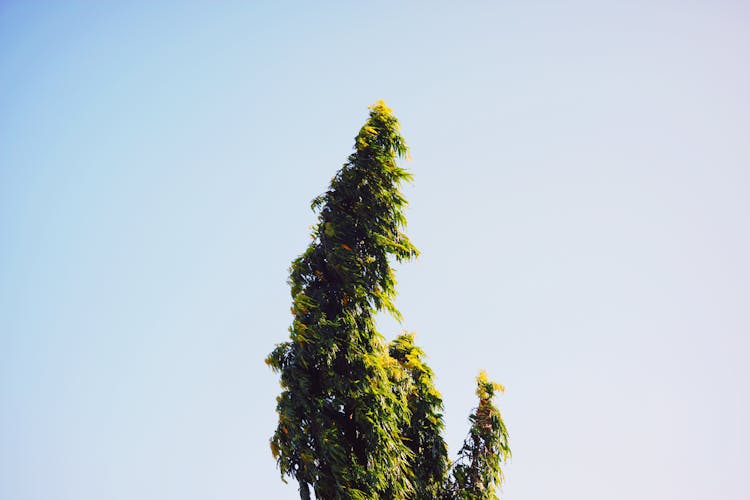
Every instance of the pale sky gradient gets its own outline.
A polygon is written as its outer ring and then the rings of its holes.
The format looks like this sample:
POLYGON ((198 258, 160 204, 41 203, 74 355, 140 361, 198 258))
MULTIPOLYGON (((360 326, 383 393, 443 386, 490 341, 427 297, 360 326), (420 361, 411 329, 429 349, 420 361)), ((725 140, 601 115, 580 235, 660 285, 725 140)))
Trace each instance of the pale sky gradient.
MULTIPOLYGON (((346 159, 370 103, 383 97, 400 119, 413 156, 408 232, 423 254, 417 262, 400 266, 400 309, 428 355, 446 404, 447 437, 453 457, 467 430, 475 376, 481 367, 509 389, 498 401, 510 431, 514 455, 503 497, 508 500, 748 500, 750 496, 750 223, 750 6, 738 0, 662 1, 328 2, 51 2, 17 0, 0 2, 0 498, 10 500, 231 500, 297 498, 296 484, 282 484, 269 450, 279 380, 262 362, 290 325, 287 267, 309 242, 310 203, 346 159)), ((402 328, 389 319, 380 323, 388 339, 402 328)))

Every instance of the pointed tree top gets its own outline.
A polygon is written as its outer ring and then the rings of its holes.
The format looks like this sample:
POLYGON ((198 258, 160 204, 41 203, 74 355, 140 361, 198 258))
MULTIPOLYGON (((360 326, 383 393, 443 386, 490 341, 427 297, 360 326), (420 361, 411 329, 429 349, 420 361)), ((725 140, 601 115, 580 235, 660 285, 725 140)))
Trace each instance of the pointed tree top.
POLYGON ((482 370, 476 379, 477 385, 476 393, 480 400, 487 400, 492 399, 496 391, 503 393, 505 391, 505 387, 498 383, 490 381, 485 370, 482 370))

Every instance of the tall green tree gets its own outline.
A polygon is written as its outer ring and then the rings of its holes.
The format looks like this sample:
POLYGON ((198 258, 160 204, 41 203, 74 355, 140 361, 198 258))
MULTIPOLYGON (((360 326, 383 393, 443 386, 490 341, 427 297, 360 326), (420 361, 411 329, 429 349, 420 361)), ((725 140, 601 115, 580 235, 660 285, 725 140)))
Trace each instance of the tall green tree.
POLYGON ((501 484, 504 477, 501 468, 501 463, 511 457, 507 431, 499 411, 493 403, 493 398, 496 391, 504 391, 504 387, 488 380, 485 372, 481 372, 477 380, 477 388, 476 393, 479 399, 479 405, 469 417, 471 424, 470 432, 459 452, 459 457, 453 468, 453 476, 448 491, 448 497, 463 500, 496 499, 495 491, 501 484))
POLYGON ((450 464, 447 447, 441 435, 444 427, 442 413, 443 406, 441 398, 433 383, 433 372, 425 363, 423 350, 415 345, 413 335, 408 333, 399 336, 390 345, 389 354, 398 361, 404 373, 401 377, 401 389, 406 398, 410 419, 402 430, 402 436, 412 453, 409 462, 409 468, 414 476, 414 498, 421 499, 438 498, 442 497, 450 464))
POLYGON ((411 334, 401 335, 388 345, 375 327, 375 315, 384 309, 400 320, 401 316, 394 304, 396 280, 390 262, 410 260, 419 254, 404 232, 406 201, 399 189, 402 183, 411 180, 411 175, 396 163, 408 153, 393 112, 381 101, 370 107, 370 116, 356 137, 354 151, 332 180, 328 190, 313 201, 312 208, 318 212, 318 223, 313 227, 312 240, 306 251, 291 264, 290 275, 293 320, 288 341, 278 345, 265 361, 280 374, 282 391, 277 399, 278 425, 270 444, 283 476, 298 480, 301 499, 309 499, 313 490, 317 499, 407 499, 494 498, 494 488, 503 477, 498 464, 510 455, 504 426, 498 412, 490 412, 501 425, 487 428, 484 415, 493 393, 480 393, 480 404, 472 419, 472 434, 476 426, 481 438, 462 447, 461 458, 452 469, 443 437, 442 401, 433 383, 433 375, 411 334), (496 450, 508 450, 506 455, 488 456, 496 450), (504 443, 505 448, 495 446, 498 439, 504 443), (465 458, 474 453, 476 461, 465 458))

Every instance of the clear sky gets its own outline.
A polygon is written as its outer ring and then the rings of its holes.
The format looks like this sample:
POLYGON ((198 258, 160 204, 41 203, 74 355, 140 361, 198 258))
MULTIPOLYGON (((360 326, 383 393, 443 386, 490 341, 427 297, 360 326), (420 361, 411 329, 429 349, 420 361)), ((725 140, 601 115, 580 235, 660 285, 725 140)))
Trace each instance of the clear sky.
POLYGON ((610 0, 455 2, 54 2, 7 0, 0 3, 0 498, 10 500, 295 499, 297 486, 281 483, 267 443, 275 426, 278 379, 262 362, 290 325, 287 267, 309 242, 310 200, 322 191, 348 154, 370 104, 381 97, 393 108, 412 147, 409 234, 423 253, 419 261, 399 267, 402 327, 387 319, 379 322, 387 339, 403 328, 416 331, 444 395, 448 443, 454 456, 468 428, 475 376, 482 367, 508 390, 498 401, 510 431, 514 458, 508 468, 504 498, 511 500, 749 499, 750 432, 750 7, 738 0, 610 0))

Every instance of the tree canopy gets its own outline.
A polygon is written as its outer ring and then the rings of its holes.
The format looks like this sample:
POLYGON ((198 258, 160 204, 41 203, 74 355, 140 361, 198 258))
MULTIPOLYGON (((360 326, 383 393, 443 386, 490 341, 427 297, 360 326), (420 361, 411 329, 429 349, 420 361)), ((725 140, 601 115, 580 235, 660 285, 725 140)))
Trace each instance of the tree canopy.
POLYGON ((282 392, 277 399, 278 425, 270 444, 283 478, 297 479, 301 498, 336 499, 492 499, 503 478, 500 464, 510 456, 506 428, 491 398, 501 386, 488 381, 483 373, 478 380, 479 405, 470 417, 471 429, 454 465, 450 462, 443 434, 442 400, 433 383, 433 372, 425 362, 424 352, 415 345, 413 334, 404 333, 388 344, 376 328, 375 315, 384 310, 401 320, 401 314, 394 305, 396 281, 391 263, 414 259, 419 252, 404 233, 406 200, 400 191, 401 184, 413 176, 396 163, 409 154, 396 118, 382 100, 370 107, 370 116, 355 138, 354 151, 333 178, 327 191, 311 202, 318 216, 309 247, 291 265, 289 283, 291 288, 293 321, 288 341, 277 345, 266 361, 281 377, 282 392))

